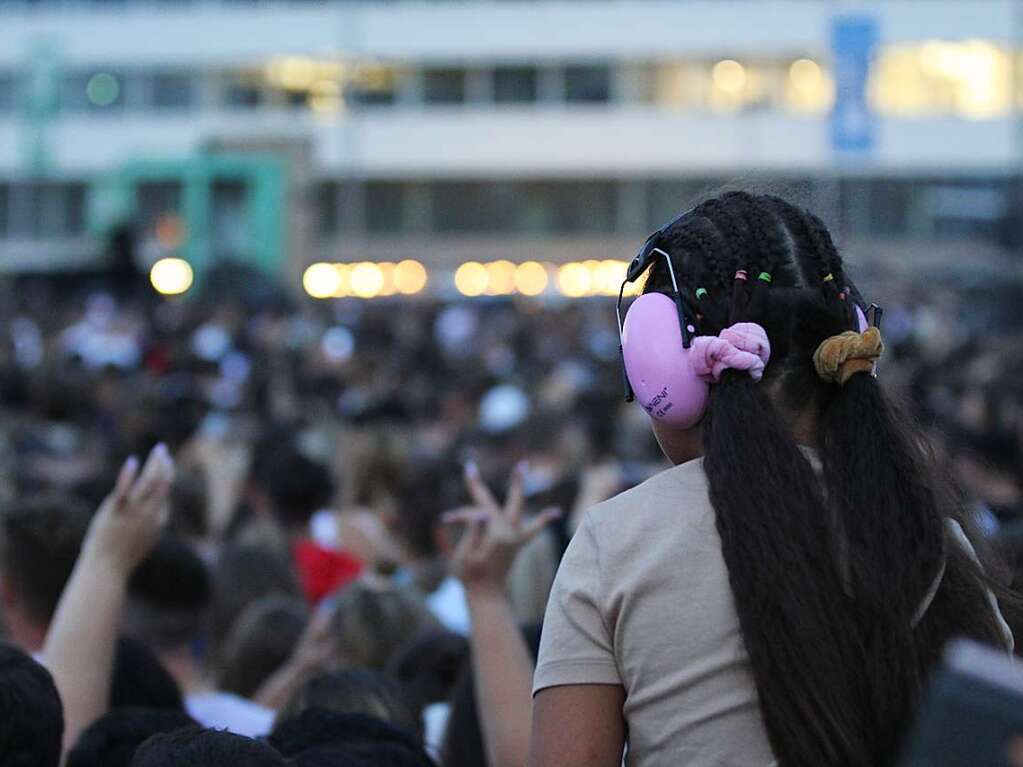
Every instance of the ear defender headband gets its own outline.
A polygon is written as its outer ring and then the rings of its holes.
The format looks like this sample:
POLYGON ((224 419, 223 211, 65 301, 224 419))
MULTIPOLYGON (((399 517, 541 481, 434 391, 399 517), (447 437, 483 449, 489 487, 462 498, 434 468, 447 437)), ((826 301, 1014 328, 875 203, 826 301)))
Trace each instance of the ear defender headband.
MULTIPOLYGON (((697 324, 682 295, 670 255, 658 246, 663 228, 650 236, 629 267, 620 290, 616 307, 626 402, 638 400, 651 418, 675 429, 688 429, 700 423, 707 407, 710 384, 718 381, 725 369, 745 371, 758 382, 770 358, 770 344, 765 330, 756 323, 738 323, 724 330, 717 336, 697 336, 697 324), (671 282, 671 295, 655 292, 642 294, 630 306, 623 320, 622 308, 625 286, 639 279, 660 258, 664 259, 671 282)), ((866 314, 856 301, 855 310, 859 332, 851 331, 823 342, 814 359, 821 378, 841 383, 856 372, 872 372, 882 349, 879 328, 882 309, 873 303, 866 314), (820 371, 834 368, 830 378, 820 371)), ((746 272, 739 269, 734 279, 744 281, 748 279, 746 272)), ((771 276, 764 272, 757 278, 770 284, 771 276)), ((706 290, 700 287, 695 295, 706 295, 706 290)))

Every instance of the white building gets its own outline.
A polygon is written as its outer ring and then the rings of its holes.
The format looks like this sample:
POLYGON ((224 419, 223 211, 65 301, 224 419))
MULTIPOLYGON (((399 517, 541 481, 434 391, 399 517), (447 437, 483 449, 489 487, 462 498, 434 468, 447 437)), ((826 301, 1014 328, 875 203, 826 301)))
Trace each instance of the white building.
POLYGON ((784 182, 806 196, 848 238, 892 248, 910 240, 923 253, 935 239, 946 246, 1016 248, 1023 233, 1014 213, 1023 191, 1023 135, 1017 115, 1023 106, 1023 57, 1016 41, 1023 0, 534 0, 254 2, 235 0, 0 0, 0 263, 8 269, 40 269, 98 258, 109 226, 130 216, 150 253, 179 249, 200 266, 230 255, 253 260, 291 276, 311 261, 416 258, 431 266, 504 257, 513 261, 627 257, 638 241, 707 187, 752 176, 784 182))

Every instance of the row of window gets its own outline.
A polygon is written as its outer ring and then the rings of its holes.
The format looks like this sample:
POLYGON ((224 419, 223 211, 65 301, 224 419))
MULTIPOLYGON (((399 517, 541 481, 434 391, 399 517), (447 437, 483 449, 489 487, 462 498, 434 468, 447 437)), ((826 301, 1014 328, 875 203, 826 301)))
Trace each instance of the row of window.
MULTIPOLYGON (((354 233, 453 236, 464 235, 561 236, 638 235, 658 228, 706 194, 726 186, 728 178, 694 178, 680 181, 622 181, 618 180, 461 182, 453 181, 414 182, 324 183, 317 192, 318 219, 324 237, 354 233)), ((975 237, 1000 242, 1016 242, 1018 227, 1010 212, 1023 201, 1023 183, 1003 180, 844 179, 840 180, 782 179, 771 184, 773 190, 823 212, 844 235, 885 237, 975 237)))
MULTIPOLYGON (((283 84, 257 70, 213 73, 208 78, 182 70, 153 71, 108 69, 70 72, 60 79, 56 108, 72 112, 117 113, 126 110, 191 110, 206 102, 231 109, 256 109, 266 107, 307 108, 339 107, 342 101, 363 107, 416 103, 438 105, 488 101, 500 104, 559 100, 569 103, 598 103, 611 101, 611 68, 603 64, 541 69, 534 67, 500 67, 484 71, 448 68, 412 70, 389 69, 382 75, 345 82, 344 93, 337 80, 326 79, 283 84)), ((0 70, 0 114, 14 112, 18 106, 32 101, 25 78, 0 70)))
MULTIPOLYGON (((598 236, 612 234, 636 236, 660 226, 705 193, 721 187, 725 179, 697 178, 678 181, 598 180, 355 182, 323 182, 313 190, 321 237, 330 238, 352 234, 449 236, 470 235, 525 236, 598 236)), ((1016 243, 1022 233, 1011 212, 1023 202, 1023 180, 858 179, 826 180, 789 179, 776 182, 773 189, 819 210, 845 234, 888 237, 978 237, 1004 243, 1016 243)), ((0 239, 40 240, 81 236, 86 228, 87 185, 78 182, 0 183, 0 239)), ((137 224, 146 232, 169 214, 181 214, 181 186, 174 183, 141 185, 137 198, 137 224)), ((244 188, 215 190, 214 202, 232 210, 245 208, 244 188)))
POLYGON ((86 187, 84 183, 43 182, 33 183, 0 184, 0 239, 15 239, 38 240, 68 238, 83 235, 86 225, 86 187))
MULTIPOLYGON (((0 70, 0 113, 13 111, 20 102, 35 108, 112 113, 124 110, 187 110, 205 106, 233 109, 296 108, 328 113, 348 108, 430 105, 639 103, 680 110, 731 112, 767 109, 813 114, 826 113, 833 102, 835 88, 831 71, 813 59, 702 60, 459 67, 431 67, 282 55, 260 67, 213 71, 122 69, 65 71, 56 89, 49 86, 50 74, 19 77, 0 70)), ((1008 114, 1023 102, 1023 53, 982 40, 887 45, 877 51, 868 84, 869 100, 880 114, 899 117, 945 114, 983 120, 1008 114)))

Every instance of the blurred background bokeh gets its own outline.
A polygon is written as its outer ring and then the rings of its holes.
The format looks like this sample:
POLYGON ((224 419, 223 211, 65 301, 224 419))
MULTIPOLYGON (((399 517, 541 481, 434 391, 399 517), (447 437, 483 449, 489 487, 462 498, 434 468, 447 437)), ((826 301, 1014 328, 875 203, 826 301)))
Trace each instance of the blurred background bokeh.
MULTIPOLYGON (((1010 535, 1019 515, 1023 451, 1023 218, 1023 2, 1016 0, 528 0, 0 0, 0 464, 5 498, 57 487, 94 499, 101 496, 118 461, 162 438, 170 441, 187 470, 176 528, 210 550, 253 521, 261 446, 286 444, 329 467, 335 495, 322 504, 349 514, 348 543, 363 535, 381 567, 430 561, 448 545, 436 524, 439 512, 463 503, 457 467, 470 453, 499 482, 522 457, 531 461, 527 487, 534 509, 553 503, 571 511, 663 468, 642 412, 622 401, 613 300, 627 263, 649 232, 709 193, 736 186, 782 194, 818 213, 832 228, 866 295, 884 305, 888 353, 880 373, 921 415, 990 528, 1010 535)), ((538 619, 549 581, 524 586, 519 603, 523 620, 538 619)), ((428 593, 444 577, 424 567, 417 577, 428 593)))

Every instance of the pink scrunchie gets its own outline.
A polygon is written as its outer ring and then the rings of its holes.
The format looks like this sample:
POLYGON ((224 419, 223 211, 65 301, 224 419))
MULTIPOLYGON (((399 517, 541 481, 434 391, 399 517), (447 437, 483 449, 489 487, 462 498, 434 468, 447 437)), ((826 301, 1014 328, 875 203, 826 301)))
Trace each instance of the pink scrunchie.
POLYGON ((701 379, 713 383, 719 381, 722 373, 729 369, 746 371, 758 383, 761 379, 765 368, 770 358, 770 344, 765 329, 756 323, 738 323, 721 331, 719 336, 700 336, 693 339, 690 352, 694 371, 701 379))

